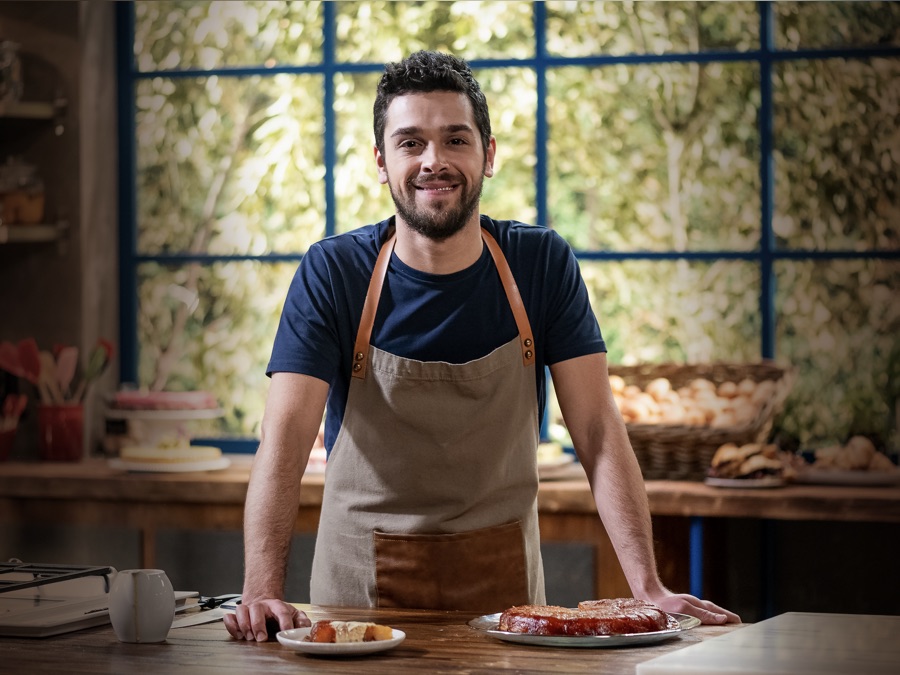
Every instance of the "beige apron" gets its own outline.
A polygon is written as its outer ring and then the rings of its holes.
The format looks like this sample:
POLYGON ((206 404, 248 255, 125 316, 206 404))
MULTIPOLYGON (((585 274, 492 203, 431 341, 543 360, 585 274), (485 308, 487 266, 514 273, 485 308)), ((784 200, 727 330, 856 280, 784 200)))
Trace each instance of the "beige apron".
POLYGON ((330 455, 311 577, 311 602, 326 605, 430 608, 496 612, 514 604, 545 602, 537 513, 536 449, 539 439, 533 340, 525 309, 505 258, 491 235, 482 230, 515 316, 520 335, 486 356, 464 364, 424 362, 399 357, 368 345, 377 306, 395 240, 393 234, 381 249, 370 283, 354 352, 353 372, 343 423, 330 455))

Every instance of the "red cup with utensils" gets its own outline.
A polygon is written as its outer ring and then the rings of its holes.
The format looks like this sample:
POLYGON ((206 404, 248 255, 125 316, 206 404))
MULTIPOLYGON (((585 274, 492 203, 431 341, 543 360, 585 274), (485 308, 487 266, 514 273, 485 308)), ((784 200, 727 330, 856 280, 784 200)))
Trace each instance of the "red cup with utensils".
POLYGON ((15 440, 18 423, 19 419, 27 404, 27 397, 23 394, 8 394, 3 400, 2 407, 0 410, 0 461, 5 461, 11 453, 15 440))
POLYGON ((0 430, 0 462, 7 460, 12 450, 16 435, 16 428, 15 427, 5 430, 0 430))
POLYGON ((38 443, 40 459, 46 461, 81 461, 83 454, 83 404, 39 404, 38 409, 38 443))

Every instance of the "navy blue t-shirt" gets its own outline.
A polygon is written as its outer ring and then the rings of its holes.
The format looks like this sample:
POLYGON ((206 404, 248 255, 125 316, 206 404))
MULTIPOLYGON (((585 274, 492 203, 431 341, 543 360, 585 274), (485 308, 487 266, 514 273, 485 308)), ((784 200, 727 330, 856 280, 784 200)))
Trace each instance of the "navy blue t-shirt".
MULTIPOLYGON (((316 242, 302 259, 289 288, 267 372, 298 372, 330 383, 326 417, 325 443, 329 453, 342 423, 350 383, 353 348, 365 298, 377 255, 394 220, 388 220, 316 242)), ((447 275, 426 274, 408 267, 393 253, 385 280, 373 328, 371 345, 394 355, 420 361, 440 361, 458 364, 482 358, 517 335, 515 321, 496 268, 486 246, 479 260, 469 268, 447 275)), ((536 404, 540 418, 546 402, 546 380, 543 366, 606 350, 576 259, 567 243, 554 231, 513 221, 496 221, 481 215, 481 225, 496 238, 517 283, 534 336, 536 351, 536 404)))

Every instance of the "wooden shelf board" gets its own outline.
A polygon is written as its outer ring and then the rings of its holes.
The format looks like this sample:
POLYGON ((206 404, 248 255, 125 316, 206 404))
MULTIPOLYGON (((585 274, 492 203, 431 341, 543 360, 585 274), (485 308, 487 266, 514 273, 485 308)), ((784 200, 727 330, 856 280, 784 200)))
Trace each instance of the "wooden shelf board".
POLYGON ((53 104, 42 102, 9 102, 5 103, 0 103, 0 117, 24 119, 52 119, 55 111, 53 104))
POLYGON ((56 240, 60 237, 63 227, 55 224, 38 224, 34 225, 0 225, 0 244, 9 243, 34 243, 51 242, 56 240))

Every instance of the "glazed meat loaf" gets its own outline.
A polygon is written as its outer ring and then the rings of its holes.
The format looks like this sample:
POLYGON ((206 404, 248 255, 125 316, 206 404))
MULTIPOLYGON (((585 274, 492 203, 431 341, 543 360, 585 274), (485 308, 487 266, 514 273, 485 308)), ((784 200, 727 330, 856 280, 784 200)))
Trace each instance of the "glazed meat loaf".
POLYGON ((512 607, 501 614, 498 629, 504 631, 534 635, 557 636, 589 636, 643 633, 679 628, 679 622, 652 603, 629 598, 582 601, 577 609, 543 605, 525 605, 512 607))

